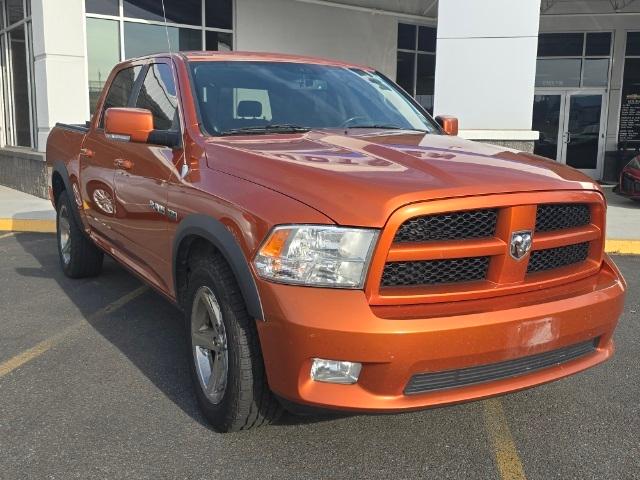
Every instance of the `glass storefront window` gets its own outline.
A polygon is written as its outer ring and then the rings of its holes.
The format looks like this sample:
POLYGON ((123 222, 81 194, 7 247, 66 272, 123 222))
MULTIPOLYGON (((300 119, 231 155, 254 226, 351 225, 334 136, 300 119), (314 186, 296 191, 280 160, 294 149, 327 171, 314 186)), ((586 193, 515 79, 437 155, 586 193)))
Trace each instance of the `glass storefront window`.
POLYGON ((210 31, 206 31, 206 49, 210 51, 232 51, 232 35, 229 33, 210 31))
POLYGON ((628 32, 626 42, 626 49, 625 56, 640 56, 640 32, 628 32))
POLYGON ((31 147, 31 122, 29 110, 29 86, 25 29, 23 25, 15 28, 8 33, 10 46, 13 88, 14 122, 15 128, 16 144, 19 146, 31 147))
POLYGON ((85 0, 85 8, 87 13, 90 13, 106 15, 111 15, 115 16, 119 15, 119 0, 85 0))
POLYGON ((90 109, 91 115, 95 111, 96 105, 103 87, 112 69, 120 60, 120 51, 119 26, 117 21, 105 19, 87 18, 87 26, 86 28, 87 40, 88 73, 90 109))
POLYGON ((397 41, 398 49, 397 55, 396 82, 411 95, 429 112, 433 112, 435 69, 435 56, 437 36, 437 31, 435 27, 398 23, 397 41))
POLYGON ((535 87, 580 87, 582 59, 537 59, 535 87))
MULTIPOLYGON (((191 25, 202 25, 202 15, 201 0, 164 0, 164 6, 167 22, 191 25)), ((124 16, 130 18, 158 21, 164 21, 162 2, 158 0, 124 0, 123 4, 124 16)))
POLYGON ((129 22, 125 22, 124 27, 124 36, 125 58, 131 58, 170 51, 202 50, 202 35, 200 30, 172 27, 168 27, 165 31, 165 26, 144 24, 129 22), (167 33, 169 38, 169 44, 167 40, 167 33))
POLYGON ((594 59, 588 58, 584 60, 582 85, 586 87, 606 87, 608 83, 609 65, 609 59, 594 59))
POLYGON ((21 21, 24 17, 23 0, 6 0, 6 5, 8 24, 12 24, 21 21))
POLYGON ((205 14, 206 26, 209 27, 224 29, 232 29, 232 0, 205 0, 205 14))
POLYGON ((611 52, 611 40, 612 34, 609 32, 600 32, 596 33, 587 33, 586 39, 585 56, 609 56, 611 52))
POLYGON ((582 56, 583 52, 584 33, 541 33, 538 38, 538 57, 544 57, 559 56, 563 57, 572 56, 582 56))

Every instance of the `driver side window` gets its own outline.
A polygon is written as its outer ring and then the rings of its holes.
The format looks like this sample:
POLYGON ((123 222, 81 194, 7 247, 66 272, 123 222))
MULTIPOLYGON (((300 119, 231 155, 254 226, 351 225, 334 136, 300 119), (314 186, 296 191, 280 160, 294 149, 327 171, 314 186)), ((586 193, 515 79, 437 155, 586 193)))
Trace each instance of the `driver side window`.
POLYGON ((136 107, 151 110, 153 117, 154 129, 159 130, 167 130, 178 131, 179 125, 176 89, 171 68, 168 64, 162 63, 157 63, 149 66, 143 83, 136 101, 136 107))

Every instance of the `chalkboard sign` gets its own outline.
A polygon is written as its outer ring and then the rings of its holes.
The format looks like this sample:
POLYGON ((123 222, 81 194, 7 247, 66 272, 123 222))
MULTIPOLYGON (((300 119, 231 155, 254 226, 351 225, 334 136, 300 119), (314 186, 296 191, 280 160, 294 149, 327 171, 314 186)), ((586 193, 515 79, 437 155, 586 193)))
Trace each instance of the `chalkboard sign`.
POLYGON ((624 79, 623 80, 619 127, 619 143, 640 141, 640 59, 628 58, 625 63, 624 79))
POLYGON ((640 141, 640 92, 636 93, 628 93, 623 95, 620 113, 619 136, 619 141, 624 142, 637 140, 640 141))

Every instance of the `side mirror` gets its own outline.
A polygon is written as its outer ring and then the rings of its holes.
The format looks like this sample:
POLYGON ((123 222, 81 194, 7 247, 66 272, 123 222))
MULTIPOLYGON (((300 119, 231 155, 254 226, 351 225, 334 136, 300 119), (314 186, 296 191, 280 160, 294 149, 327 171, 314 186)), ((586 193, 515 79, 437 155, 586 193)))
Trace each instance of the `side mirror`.
POLYGON ((108 108, 105 113, 105 134, 111 138, 116 140, 138 142, 143 143, 148 141, 149 134, 154 130, 152 112, 146 109, 132 108, 108 108))
POLYGON ((458 135, 458 120, 456 117, 448 116, 437 116, 435 119, 436 121, 441 127, 447 135, 456 136, 458 135))

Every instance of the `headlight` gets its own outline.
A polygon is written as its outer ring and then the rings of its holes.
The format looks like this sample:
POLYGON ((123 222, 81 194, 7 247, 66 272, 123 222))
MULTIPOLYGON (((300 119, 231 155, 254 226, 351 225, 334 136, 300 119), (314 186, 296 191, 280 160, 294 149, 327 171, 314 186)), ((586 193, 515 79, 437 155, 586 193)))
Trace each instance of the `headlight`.
POLYGON ((261 277, 284 283, 343 288, 362 288, 378 231, 369 229, 314 225, 295 225, 275 227, 254 258, 254 266, 261 277))

